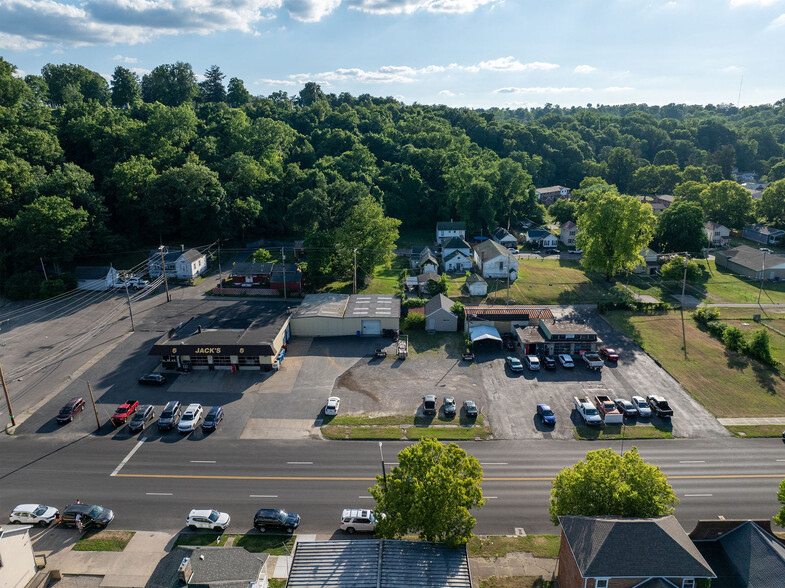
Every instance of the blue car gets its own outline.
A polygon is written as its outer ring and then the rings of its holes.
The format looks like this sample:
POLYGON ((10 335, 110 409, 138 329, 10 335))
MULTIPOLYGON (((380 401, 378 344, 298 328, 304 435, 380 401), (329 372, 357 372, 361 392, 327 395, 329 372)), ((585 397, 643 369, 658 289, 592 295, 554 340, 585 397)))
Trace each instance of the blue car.
POLYGON ((555 415, 551 409, 548 404, 537 404, 537 413, 540 417, 544 425, 556 425, 556 419, 555 415))
POLYGON ((215 406, 210 409, 203 422, 202 427, 204 431, 211 431, 216 429, 218 424, 222 421, 224 414, 222 407, 218 406, 215 406))

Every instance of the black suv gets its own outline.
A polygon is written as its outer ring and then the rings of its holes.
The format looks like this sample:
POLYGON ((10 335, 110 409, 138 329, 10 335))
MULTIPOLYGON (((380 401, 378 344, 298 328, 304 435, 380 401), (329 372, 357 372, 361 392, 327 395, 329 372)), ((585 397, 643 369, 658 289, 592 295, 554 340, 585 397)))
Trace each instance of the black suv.
POLYGON ((540 355, 540 361, 544 368, 549 370, 556 369, 556 363, 555 359, 551 356, 545 355, 540 355))
POLYGON ((132 432, 142 431, 155 417, 155 411, 153 405, 145 405, 139 407, 135 412, 129 423, 129 430, 132 432))
POLYGON ((60 411, 56 417, 57 424, 64 424, 72 421, 75 415, 83 410, 85 406, 85 402, 83 398, 79 397, 74 397, 67 402, 60 411))
POLYGON ((62 512, 61 522, 64 526, 77 527, 76 517, 80 515, 80 522, 86 528, 90 527, 105 528, 114 519, 114 512, 99 505, 82 504, 69 504, 62 512))
POLYGON ((158 421, 158 429, 161 431, 167 431, 176 427, 180 420, 182 410, 180 401, 170 401, 165 406, 158 421))
POLYGON ((260 532, 264 532, 268 529, 283 529, 288 533, 292 533, 300 525, 300 516, 295 513, 287 513, 286 511, 278 509, 260 509, 254 517, 254 527, 260 532))

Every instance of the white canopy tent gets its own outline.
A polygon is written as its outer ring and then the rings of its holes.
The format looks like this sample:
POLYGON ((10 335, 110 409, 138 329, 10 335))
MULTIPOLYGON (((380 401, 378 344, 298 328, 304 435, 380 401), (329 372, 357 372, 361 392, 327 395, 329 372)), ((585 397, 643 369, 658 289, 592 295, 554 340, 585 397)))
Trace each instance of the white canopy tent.
POLYGON ((480 341, 497 341, 502 344, 502 338, 496 328, 488 326, 476 326, 470 328, 470 337, 473 344, 480 341))

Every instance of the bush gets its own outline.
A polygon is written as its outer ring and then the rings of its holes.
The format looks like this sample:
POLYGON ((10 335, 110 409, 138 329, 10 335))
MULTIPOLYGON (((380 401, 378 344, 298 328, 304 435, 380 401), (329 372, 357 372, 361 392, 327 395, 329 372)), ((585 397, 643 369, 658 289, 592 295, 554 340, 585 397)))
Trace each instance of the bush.
MULTIPOLYGON (((677 255, 663 265, 660 270, 663 278, 667 280, 680 281, 684 278, 684 257, 677 255)), ((687 263, 687 280, 692 281, 700 274, 700 268, 696 261, 689 260, 687 263)))
POLYGON ((7 280, 5 286, 5 296, 11 300, 20 300, 36 298, 39 295, 43 278, 39 272, 33 271, 18 272, 11 275, 7 280))
POLYGON ((747 347, 747 354, 751 357, 757 359, 763 363, 773 367, 779 363, 773 357, 771 353, 769 335, 765 328, 754 331, 751 341, 747 347))
POLYGON ((710 334, 718 339, 723 340, 723 336, 725 331, 728 327, 727 323, 722 322, 714 320, 707 323, 705 325, 710 334))
POLYGON ((724 331, 722 338, 723 342, 728 349, 735 352, 744 353, 746 349, 746 341, 743 333, 740 328, 733 326, 728 326, 724 331))
POLYGON ((40 289, 40 298, 47 299, 60 295, 66 291, 66 285, 64 280, 59 278, 52 279, 42 282, 40 289))
POLYGON ((402 329, 406 331, 415 330, 424 330, 425 326, 426 320, 424 315, 419 313, 409 313, 402 321, 402 329))
POLYGON ((712 321, 718 321, 720 317, 720 312, 717 308, 707 307, 701 307, 696 310, 692 315, 693 319, 700 324, 706 325, 708 323, 712 321))
POLYGON ((423 307, 427 304, 428 300, 421 298, 410 298, 402 301, 401 303, 402 307, 407 308, 419 307, 423 307))

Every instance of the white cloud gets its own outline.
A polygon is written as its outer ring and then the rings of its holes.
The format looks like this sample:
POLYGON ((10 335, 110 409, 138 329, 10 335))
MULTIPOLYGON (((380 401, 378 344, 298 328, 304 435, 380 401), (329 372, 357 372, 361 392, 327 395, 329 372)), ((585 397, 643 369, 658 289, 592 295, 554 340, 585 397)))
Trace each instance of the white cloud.
POLYGON ((273 86, 291 86, 296 85, 300 83, 294 80, 281 80, 262 78, 264 79, 257 80, 256 84, 261 84, 273 86))
POLYGON ((579 65, 574 68, 574 73, 585 74, 592 73, 590 72, 596 71, 596 68, 592 66, 588 65, 579 65))
POLYGON ((135 68, 130 68, 131 71, 141 77, 150 73, 151 73, 151 70, 146 68, 134 67, 135 68))
POLYGON ((777 28, 784 26, 785 26, 785 14, 782 14, 772 21, 769 26, 770 29, 777 28))
POLYGON ((294 19, 306 22, 317 22, 334 11, 341 4, 341 0, 284 0, 284 4, 290 15, 294 19))
POLYGON ((622 86, 611 86, 603 89, 603 91, 608 92, 623 92, 635 90, 636 89, 632 87, 622 86))
POLYGON ((437 94, 445 96, 452 97, 456 96, 457 95, 453 92, 449 90, 445 89, 446 90, 442 90, 437 94))
POLYGON ((472 12, 485 5, 495 5, 503 0, 347 0, 347 7, 371 14, 410 14, 421 10, 434 13, 465 13, 472 12))
POLYGON ((576 92, 580 89, 573 87, 505 87, 494 90, 493 93, 510 94, 549 94, 553 93, 576 92))
POLYGON ((780 1, 781 0, 730 0, 730 5, 733 7, 746 6, 751 5, 765 7, 770 6, 780 1))
POLYGON ((731 65, 720 69, 721 72, 726 73, 738 73, 742 71, 740 67, 733 65, 731 65))
POLYGON ((24 78, 27 74, 24 70, 18 68, 13 71, 12 76, 20 79, 24 78))
POLYGON ((39 48, 44 44, 42 42, 31 39, 29 39, 19 35, 0 32, 0 49, 6 49, 16 51, 30 50, 39 48))
POLYGON ((551 70, 560 67, 556 64, 543 62, 522 63, 513 56, 509 56, 481 62, 475 66, 469 66, 466 68, 470 71, 484 70, 497 71, 515 71, 538 70, 551 70))
POLYGON ((133 57, 123 56, 118 54, 113 57, 114 62, 115 61, 121 61, 124 63, 137 63, 139 59, 133 57))

